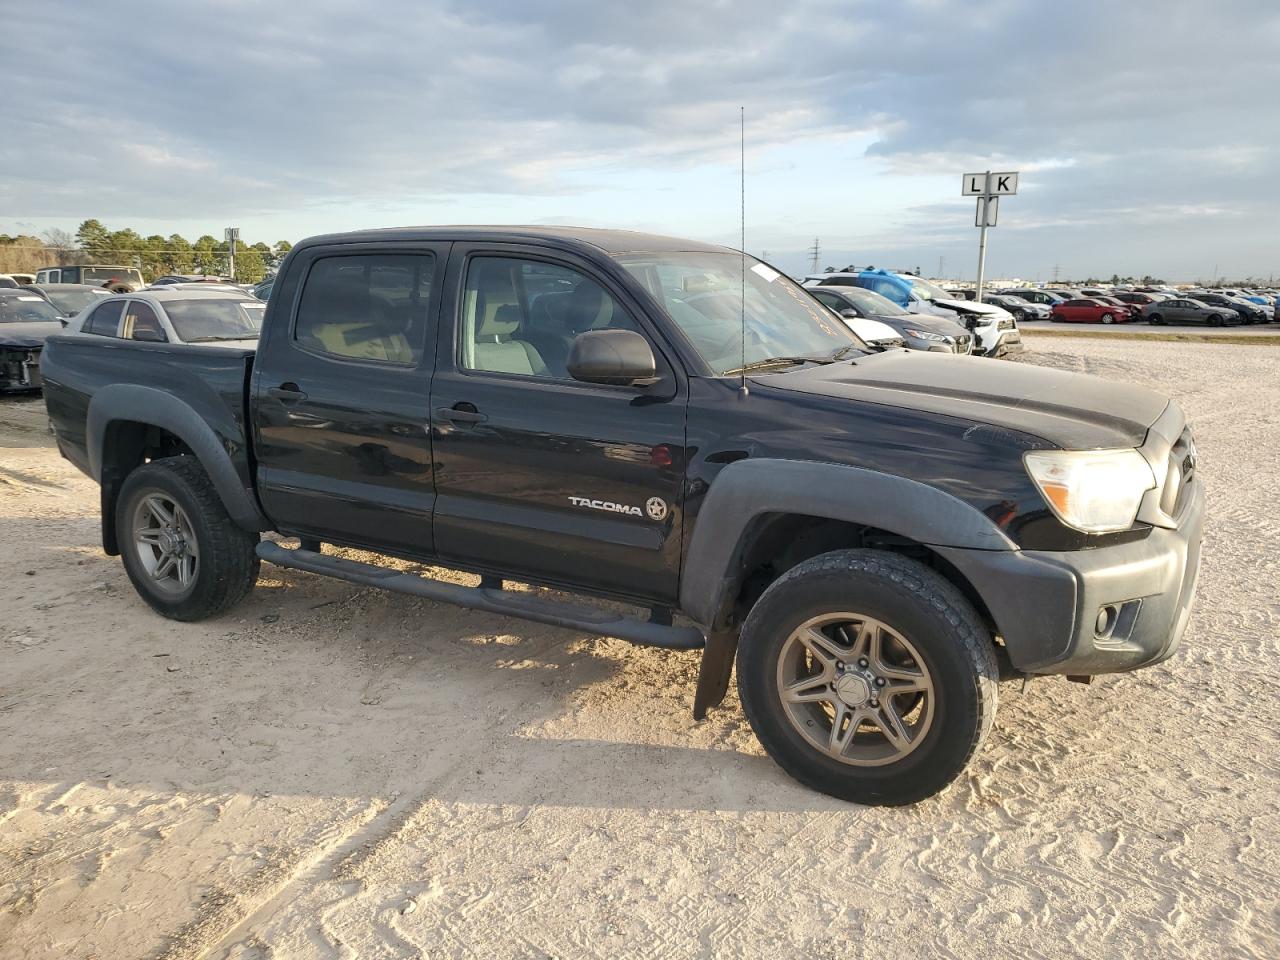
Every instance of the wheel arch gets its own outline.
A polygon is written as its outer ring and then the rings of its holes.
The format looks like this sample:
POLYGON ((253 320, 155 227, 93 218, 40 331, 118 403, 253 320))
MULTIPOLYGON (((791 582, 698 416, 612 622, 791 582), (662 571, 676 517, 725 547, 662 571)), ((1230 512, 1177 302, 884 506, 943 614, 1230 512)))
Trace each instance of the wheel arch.
POLYGON ((932 546, 1013 551, 1014 543, 976 508, 941 490, 907 478, 852 466, 764 458, 736 461, 717 475, 698 514, 683 568, 680 591, 681 609, 707 630, 723 629, 767 557, 778 557, 787 568, 824 551, 852 546, 871 546, 928 556, 935 567, 981 605, 981 599, 967 579, 932 546))
POLYGON ((170 393, 141 385, 117 384, 103 388, 91 399, 86 426, 87 450, 91 475, 99 481, 103 548, 108 555, 118 555, 119 549, 115 520, 115 508, 121 486, 128 473, 142 464, 160 458, 184 455, 192 456, 203 467, 233 521, 247 531, 258 532, 268 528, 265 517, 244 484, 230 454, 211 426, 192 407, 170 393))

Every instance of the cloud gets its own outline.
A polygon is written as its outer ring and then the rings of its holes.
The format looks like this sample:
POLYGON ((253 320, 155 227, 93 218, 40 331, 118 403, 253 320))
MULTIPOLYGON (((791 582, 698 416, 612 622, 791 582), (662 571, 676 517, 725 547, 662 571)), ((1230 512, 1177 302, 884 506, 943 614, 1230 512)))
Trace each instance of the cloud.
MULTIPOLYGON (((1280 206, 1274 186, 1280 172, 1272 100, 1280 79, 1280 11, 1271 0, 1138 0, 1125 4, 1095 0, 912 0, 891 4, 826 0, 615 3, 581 0, 393 0, 371 7, 325 0, 297 6, 238 0, 189 5, 113 4, 110 15, 87 16, 81 3, 47 0, 40 13, 0 39, 7 93, 0 108, 0 209, 13 218, 183 219, 257 215, 283 224, 311 208, 400 209, 418 202, 466 209, 480 198, 546 198, 546 220, 589 203, 595 218, 630 226, 637 214, 616 191, 641 178, 666 178, 672 203, 698 204, 697 171, 737 163, 737 106, 746 104, 752 162, 769 169, 784 151, 795 183, 783 188, 796 219, 840 242, 955 256, 972 240, 960 199, 938 185, 970 169, 1019 168, 1025 188, 1001 210, 1027 262, 1047 263, 1071 248, 1120 259, 1138 249, 1174 264, 1216 256, 1263 269, 1280 206), (877 191, 880 180, 893 181, 899 209, 854 237, 828 200, 834 191, 877 191), (815 183, 813 160, 853 138, 871 144, 851 168, 857 183, 815 183)), ((781 222, 767 245, 785 248, 789 227, 781 222)))

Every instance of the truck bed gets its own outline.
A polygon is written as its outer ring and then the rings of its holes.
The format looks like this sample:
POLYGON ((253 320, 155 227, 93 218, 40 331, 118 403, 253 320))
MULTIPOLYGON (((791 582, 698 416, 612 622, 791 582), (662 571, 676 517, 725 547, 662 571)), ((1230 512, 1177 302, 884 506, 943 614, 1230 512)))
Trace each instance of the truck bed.
POLYGON ((94 399, 119 386, 146 387, 152 402, 162 406, 169 395, 191 408, 213 429, 220 444, 227 450, 246 490, 252 486, 250 443, 248 436, 248 386, 255 349, 194 344, 161 344, 86 335, 61 335, 48 338, 40 361, 47 409, 60 452, 88 475, 99 481, 98 453, 87 440, 90 412, 94 399))

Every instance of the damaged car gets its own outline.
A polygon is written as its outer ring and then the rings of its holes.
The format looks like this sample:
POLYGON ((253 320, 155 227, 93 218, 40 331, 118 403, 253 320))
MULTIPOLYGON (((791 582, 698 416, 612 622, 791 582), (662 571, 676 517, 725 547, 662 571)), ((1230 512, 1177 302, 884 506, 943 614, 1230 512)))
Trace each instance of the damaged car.
POLYGON ((42 296, 20 289, 0 289, 0 392, 13 392, 39 390, 42 385, 39 368, 39 357, 47 336, 63 331, 58 310, 42 296))

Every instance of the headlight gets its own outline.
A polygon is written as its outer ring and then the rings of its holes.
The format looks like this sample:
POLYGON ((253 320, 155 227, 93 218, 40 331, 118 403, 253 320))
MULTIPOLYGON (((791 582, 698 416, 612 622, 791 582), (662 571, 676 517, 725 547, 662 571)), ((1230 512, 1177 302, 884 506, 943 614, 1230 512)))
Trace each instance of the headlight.
POLYGON ((930 332, 909 328, 904 328, 904 332, 907 336, 928 341, 945 342, 950 342, 950 338, 930 332))
POLYGON ((1067 525, 1084 532, 1101 533, 1123 530, 1132 525, 1145 492, 1155 487, 1156 479, 1146 459, 1135 448, 1103 451, 1039 451, 1026 453, 1023 458, 1027 472, 1056 516, 1067 525))

